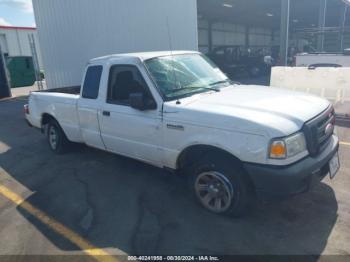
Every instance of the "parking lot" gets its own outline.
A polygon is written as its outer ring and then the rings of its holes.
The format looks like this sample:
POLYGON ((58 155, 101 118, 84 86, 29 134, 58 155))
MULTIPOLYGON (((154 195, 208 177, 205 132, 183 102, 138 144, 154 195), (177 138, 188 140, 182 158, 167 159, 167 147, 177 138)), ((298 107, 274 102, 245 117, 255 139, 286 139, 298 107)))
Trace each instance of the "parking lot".
POLYGON ((287 200, 258 202, 256 209, 247 217, 238 219, 217 216, 206 211, 197 204, 186 189, 186 179, 136 161, 82 146, 78 147, 68 154, 60 156, 55 155, 49 150, 45 137, 36 130, 29 128, 24 122, 22 110, 26 97, 0 101, 0 255, 54 255, 87 254, 93 256, 101 254, 111 254, 115 255, 128 254, 156 255, 160 254, 185 255, 224 255, 235 254, 254 255, 258 254, 271 255, 350 255, 350 129, 343 125, 338 127, 338 133, 342 142, 340 149, 341 169, 334 181, 327 178, 310 192, 287 200))

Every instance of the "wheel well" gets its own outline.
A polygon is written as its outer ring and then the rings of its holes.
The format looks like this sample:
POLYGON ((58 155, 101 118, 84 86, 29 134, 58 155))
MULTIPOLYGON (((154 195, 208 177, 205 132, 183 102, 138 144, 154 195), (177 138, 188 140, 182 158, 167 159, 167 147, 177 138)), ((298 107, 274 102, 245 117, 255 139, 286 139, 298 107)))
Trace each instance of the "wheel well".
POLYGON ((216 158, 217 157, 224 158, 230 161, 232 161, 233 164, 242 166, 241 160, 236 157, 230 153, 222 149, 218 148, 214 146, 204 145, 195 145, 189 147, 182 151, 177 161, 177 169, 184 169, 190 167, 194 164, 200 159, 207 154, 214 154, 216 158))
POLYGON ((177 168, 180 172, 184 171, 184 174, 189 169, 200 159, 208 154, 213 154, 213 158, 219 158, 229 162, 232 167, 237 167, 243 170, 246 174, 243 178, 248 184, 253 191, 255 192, 254 184, 250 177, 248 173, 246 173, 243 164, 241 160, 232 154, 222 149, 218 148, 214 146, 202 145, 195 145, 189 147, 182 151, 177 161, 177 168))
POLYGON ((52 120, 57 121, 52 115, 46 113, 45 112, 42 116, 41 124, 42 128, 46 125, 52 120))
POLYGON ((51 115, 47 113, 45 113, 42 115, 41 126, 41 132, 44 134, 46 134, 47 130, 47 125, 48 125, 51 120, 52 122, 52 120, 57 122, 59 126, 59 124, 58 121, 51 115))

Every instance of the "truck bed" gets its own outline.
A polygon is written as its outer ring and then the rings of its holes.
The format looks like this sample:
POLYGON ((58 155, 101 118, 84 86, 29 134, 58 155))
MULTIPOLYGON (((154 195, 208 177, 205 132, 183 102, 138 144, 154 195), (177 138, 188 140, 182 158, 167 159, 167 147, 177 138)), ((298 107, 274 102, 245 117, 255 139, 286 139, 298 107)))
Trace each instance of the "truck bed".
POLYGON ((70 141, 77 142, 81 142, 80 136, 79 119, 77 111, 77 105, 80 95, 80 86, 76 86, 72 87, 68 87, 62 88, 52 89, 41 91, 32 92, 29 97, 29 103, 30 113, 27 118, 30 123, 35 127, 41 128, 42 124, 41 122, 44 114, 50 115, 56 119, 60 124, 60 125, 65 132, 70 141))
POLYGON ((35 91, 33 92, 46 93, 58 93, 69 94, 73 94, 75 95, 80 94, 81 86, 72 86, 68 87, 62 87, 58 88, 50 89, 39 91, 35 91))

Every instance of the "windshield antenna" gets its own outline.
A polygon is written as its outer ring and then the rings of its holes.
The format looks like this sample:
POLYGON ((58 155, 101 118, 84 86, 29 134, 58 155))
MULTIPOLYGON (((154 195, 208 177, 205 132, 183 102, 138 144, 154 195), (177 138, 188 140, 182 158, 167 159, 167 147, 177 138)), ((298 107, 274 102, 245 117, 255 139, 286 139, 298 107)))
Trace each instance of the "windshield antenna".
MULTIPOLYGON (((175 87, 176 89, 178 84, 177 77, 174 65, 174 59, 172 43, 172 39, 170 29, 169 22, 169 18, 167 15, 166 20, 167 28, 169 41, 169 45, 171 56, 171 68, 172 70, 175 83, 175 87)), ((176 102, 177 105, 181 104, 181 102, 178 98, 176 102)))

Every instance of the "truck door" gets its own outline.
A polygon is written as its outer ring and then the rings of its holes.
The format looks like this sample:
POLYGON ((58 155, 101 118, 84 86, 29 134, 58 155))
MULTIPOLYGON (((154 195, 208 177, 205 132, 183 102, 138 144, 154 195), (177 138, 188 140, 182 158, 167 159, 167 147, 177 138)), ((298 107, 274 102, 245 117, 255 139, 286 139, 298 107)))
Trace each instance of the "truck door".
POLYGON ((151 163, 155 165, 162 165, 161 151, 159 147, 161 142, 161 114, 159 108, 157 109, 156 103, 141 73, 137 67, 133 65, 113 65, 110 70, 108 83, 107 98, 99 115, 101 132, 103 140, 107 150, 151 163), (136 93, 141 93, 146 97, 148 101, 153 101, 155 106, 154 110, 146 110, 142 111, 131 107, 129 101, 130 94, 136 93))
POLYGON ((98 113, 100 108, 99 97, 99 91, 101 83, 101 78, 103 70, 103 65, 92 65, 87 68, 83 85, 82 87, 81 96, 78 102, 78 111, 79 121, 81 132, 82 137, 85 143, 90 146, 101 149, 105 149, 101 136, 99 126, 98 117, 98 113))

